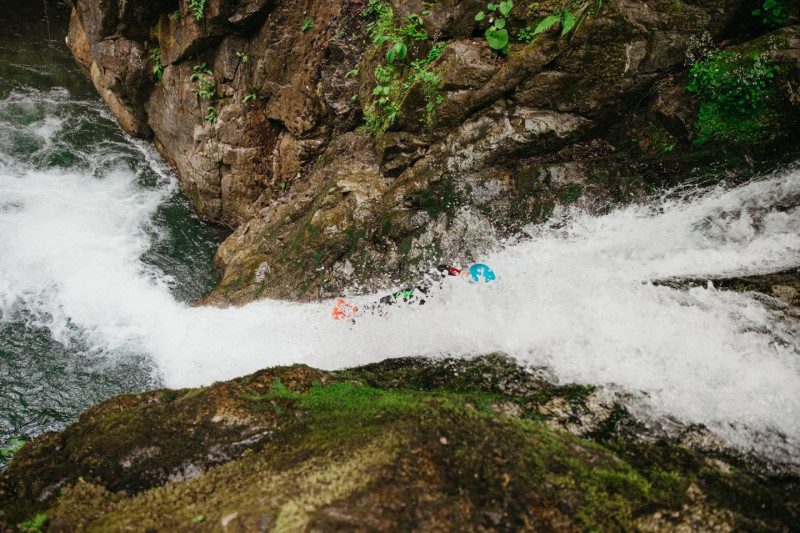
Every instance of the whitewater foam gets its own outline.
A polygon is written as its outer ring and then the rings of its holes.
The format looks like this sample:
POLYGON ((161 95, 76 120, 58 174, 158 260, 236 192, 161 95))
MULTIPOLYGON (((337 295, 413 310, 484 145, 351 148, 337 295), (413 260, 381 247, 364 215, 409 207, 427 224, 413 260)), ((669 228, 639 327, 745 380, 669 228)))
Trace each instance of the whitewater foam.
MULTIPOLYGON (((770 272, 800 266, 800 173, 795 171, 730 189, 725 187, 623 208, 598 218, 574 209, 563 223, 538 226, 531 236, 482 258, 499 275, 496 284, 470 285, 454 278, 436 290, 426 305, 415 308, 392 307, 389 316, 365 315, 352 326, 330 320, 331 302, 300 304, 265 300, 235 309, 194 308, 175 299, 171 292, 175 280, 142 258, 162 231, 153 220, 157 208, 176 194, 176 185, 150 148, 123 138, 96 143, 68 168, 41 166, 68 127, 70 117, 30 119, 25 131, 41 140, 24 158, 6 153, 0 163, 0 314, 6 321, 21 308, 62 343, 79 342, 90 352, 118 358, 144 355, 153 361, 166 386, 196 386, 239 376, 267 366, 299 363, 332 370, 407 355, 466 357, 496 351, 506 352, 524 364, 547 368, 558 381, 608 386, 628 394, 631 409, 650 417, 672 417, 684 423, 703 423, 735 445, 750 448, 755 431, 760 452, 785 457, 800 450, 800 363, 797 324, 785 320, 750 294, 718 291, 711 286, 681 290, 652 283, 666 278, 719 277, 770 272), (143 186, 141 170, 129 158, 113 155, 119 142, 143 154, 159 177, 159 187, 143 186)), ((364 308, 382 295, 354 297, 352 303, 364 308)))

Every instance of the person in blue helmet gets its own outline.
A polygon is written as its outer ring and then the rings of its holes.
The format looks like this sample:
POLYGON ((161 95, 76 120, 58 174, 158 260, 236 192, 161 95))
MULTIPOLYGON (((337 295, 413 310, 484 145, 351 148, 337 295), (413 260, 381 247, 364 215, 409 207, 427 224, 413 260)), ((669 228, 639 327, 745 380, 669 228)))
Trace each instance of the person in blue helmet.
POLYGON ((442 273, 451 276, 462 276, 468 278, 470 283, 479 282, 488 283, 495 280, 496 278, 495 274, 491 268, 484 264, 472 264, 469 269, 463 271, 447 265, 439 265, 438 270, 442 273))
MULTIPOLYGON (((368 305, 366 309, 376 311, 379 315, 383 315, 385 307, 401 303, 405 305, 424 305, 430 289, 435 281, 441 282, 448 276, 465 278, 470 283, 489 283, 495 280, 496 276, 492 269, 484 264, 473 264, 467 269, 462 270, 448 265, 439 265, 437 269, 442 277, 438 280, 426 280, 415 286, 410 285, 392 294, 382 297, 378 304, 368 305)), ((333 308, 332 316, 336 320, 346 320, 352 323, 359 312, 357 308, 351 306, 341 298, 333 308)))
MULTIPOLYGON (((443 277, 450 276, 459 276, 465 278, 471 283, 481 282, 488 283, 496 279, 495 275, 491 268, 484 264, 474 264, 464 271, 448 265, 440 265, 436 268, 443 277)), ((425 298, 434 282, 430 280, 427 280, 415 286, 409 286, 393 294, 382 297, 380 303, 391 305, 401 301, 407 304, 413 304, 424 305, 425 298)))

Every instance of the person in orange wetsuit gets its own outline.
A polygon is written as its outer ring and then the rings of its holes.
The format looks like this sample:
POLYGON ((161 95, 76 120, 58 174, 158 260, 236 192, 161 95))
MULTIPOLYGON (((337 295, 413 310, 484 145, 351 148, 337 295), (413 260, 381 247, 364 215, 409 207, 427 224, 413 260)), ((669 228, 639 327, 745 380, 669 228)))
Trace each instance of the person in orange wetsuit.
POLYGON ((346 301, 340 298, 337 303, 334 307, 332 311, 332 316, 334 320, 347 320, 349 319, 354 322, 354 318, 358 312, 358 308, 354 306, 350 306, 346 301))

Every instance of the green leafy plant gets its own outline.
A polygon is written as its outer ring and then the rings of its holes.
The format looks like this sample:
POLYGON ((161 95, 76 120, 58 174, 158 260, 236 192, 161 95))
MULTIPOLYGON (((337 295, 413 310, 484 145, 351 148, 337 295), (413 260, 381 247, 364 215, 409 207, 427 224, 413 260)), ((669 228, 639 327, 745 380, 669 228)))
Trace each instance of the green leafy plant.
POLYGON ((776 27, 785 24, 788 20, 789 16, 789 12, 793 4, 793 0, 764 0, 760 8, 754 9, 751 14, 755 17, 760 17, 763 24, 769 27, 776 27))
POLYGON ((160 47, 156 47, 150 51, 150 59, 154 64, 152 71, 159 81, 161 81, 163 76, 163 66, 161 62, 161 54, 160 47))
POLYGON ((243 62, 241 63, 247 63, 248 59, 249 59, 247 55, 241 52, 236 52, 236 56, 243 62))
POLYGON ((210 106, 207 108, 208 114, 204 116, 204 119, 214 123, 217 121, 217 110, 214 106, 210 106))
POLYGON ((386 57, 387 63, 392 64, 396 57, 399 61, 405 59, 408 49, 407 45, 401 41, 397 41, 391 46, 387 52, 386 57))
MULTIPOLYGON (((507 18, 513 7, 513 0, 503 0, 498 4, 489 3, 486 10, 490 13, 489 17, 490 27, 486 29, 485 34, 487 42, 492 49, 497 50, 506 55, 510 49, 508 32, 505 28, 507 18)), ((481 11, 474 17, 477 22, 483 21, 487 17, 487 13, 481 11)))
POLYGON ((393 93, 399 94, 400 90, 396 82, 399 75, 395 69, 379 65, 375 71, 375 77, 378 83, 372 92, 373 99, 364 110, 364 115, 366 128, 375 134, 383 133, 390 125, 396 121, 399 115, 400 109, 397 99, 392 97, 393 93))
POLYGON ((533 30, 529 27, 531 26, 527 26, 520 30, 517 38, 519 42, 531 43, 535 36, 533 30))
POLYGON ((396 59, 402 61, 407 56, 408 46, 405 41, 406 37, 412 40, 427 40, 427 35, 421 28, 423 21, 418 15, 414 14, 408 16, 409 23, 403 28, 392 28, 391 34, 386 34, 379 30, 373 41, 374 44, 381 45, 388 41, 393 41, 386 53, 386 59, 387 63, 392 64, 396 59))
POLYGON ((31 520, 20 523, 20 531, 26 533, 36 533, 41 532, 44 525, 47 519, 47 514, 38 514, 31 520))
POLYGON ((446 43, 437 43, 429 52, 425 58, 419 59, 412 62, 409 67, 409 73, 407 79, 401 84, 404 91, 410 89, 413 84, 419 82, 421 85, 426 101, 426 114, 421 121, 427 126, 431 126, 435 115, 435 109, 444 101, 444 97, 440 93, 442 79, 441 75, 428 70, 429 65, 435 61, 443 52, 446 47, 446 43))
POLYGON ((5 460, 10 462, 13 458, 16 452, 24 445, 24 441, 18 438, 14 438, 9 441, 10 446, 8 448, 0 449, 0 455, 5 460))
POLYGON ((360 71, 357 67, 356 69, 351 70, 346 73, 345 73, 344 77, 345 79, 352 76, 358 76, 360 71))
POLYGON ((406 90, 410 88, 417 80, 423 77, 430 79, 430 77, 425 75, 430 64, 434 62, 443 52, 446 47, 446 43, 439 43, 434 45, 425 58, 419 59, 412 62, 409 67, 410 74, 403 84, 403 89, 406 90))
POLYGON ((306 18, 303 25, 301 29, 302 32, 306 32, 313 28, 313 23, 312 19, 308 18, 306 18))
POLYGON ((436 109, 444 100, 444 96, 440 94, 440 89, 442 81, 442 77, 440 75, 430 71, 424 71, 419 76, 419 80, 421 81, 426 101, 426 114, 422 121, 425 125, 430 127, 432 125, 436 109))
POLYGON ((208 0, 184 0, 186 4, 188 4, 189 8, 193 13, 195 17, 198 21, 202 19, 206 2, 208 0))
POLYGON ((257 89, 251 85, 248 84, 248 88, 250 92, 244 97, 243 102, 243 103, 247 103, 247 102, 256 100, 258 96, 257 93, 257 89))
POLYGON ((602 0, 572 0, 564 9, 556 11, 539 22, 533 31, 533 37, 552 28, 560 25, 561 29, 561 37, 566 36, 570 31, 577 30, 586 18, 597 12, 602 6, 602 0))
POLYGON ((756 142, 765 138, 775 117, 770 101, 775 93, 775 74, 781 69, 760 56, 746 57, 736 52, 726 51, 716 51, 708 54, 705 59, 696 61, 691 68, 686 90, 699 96, 698 120, 695 125, 698 135, 697 142, 701 143, 710 140, 737 140, 747 142, 756 142))
MULTIPOLYGON (((415 13, 408 15, 402 25, 395 25, 392 8, 388 1, 371 1, 361 14, 376 18, 366 26, 373 45, 381 49, 386 46, 385 63, 377 66, 374 71, 375 86, 371 93, 371 99, 364 107, 365 130, 377 136, 386 131, 400 116, 400 101, 413 84, 418 81, 422 83, 422 89, 427 101, 425 122, 430 123, 436 106, 444 100, 438 93, 441 85, 441 77, 431 72, 426 72, 430 64, 441 54, 445 47, 443 43, 434 45, 424 58, 408 61, 414 41, 428 40, 423 17, 415 13)), ((423 14, 429 13, 432 5, 429 1, 423 14)), ((355 69, 345 75, 358 75, 359 70, 355 69)))
POLYGON ((202 98, 211 100, 217 96, 216 81, 213 76, 213 72, 207 68, 207 63, 203 63, 192 68, 194 72, 190 77, 190 81, 194 82, 196 86, 192 91, 197 94, 202 98))
POLYGON ((366 7, 362 10, 361 14, 363 18, 368 18, 379 17, 383 11, 387 8, 386 0, 369 0, 366 7))

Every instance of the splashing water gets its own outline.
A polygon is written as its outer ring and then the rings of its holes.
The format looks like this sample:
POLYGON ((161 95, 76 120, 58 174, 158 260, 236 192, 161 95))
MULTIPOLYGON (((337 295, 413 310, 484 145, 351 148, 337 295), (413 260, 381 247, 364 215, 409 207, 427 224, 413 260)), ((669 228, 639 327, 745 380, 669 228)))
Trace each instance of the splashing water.
MULTIPOLYGON (((71 101, 65 91, 35 92, 15 91, 0 104, 0 332, 8 345, 30 342, 25 356, 34 359, 35 345, 21 330, 38 332, 65 349, 56 358, 80 376, 80 371, 127 375, 128 383, 103 389, 105 394, 163 385, 173 387, 195 386, 239 376, 268 366, 302 363, 331 370, 406 355, 465 357, 502 350, 526 365, 548 368, 555 380, 608 386, 628 394, 631 408, 648 416, 704 424, 735 445, 785 459, 800 450, 800 363, 798 327, 748 294, 701 288, 682 290, 652 283, 665 278, 730 276, 772 272, 800 266, 800 171, 763 179, 730 190, 724 187, 640 206, 630 206, 598 218, 575 211, 561 225, 532 228, 530 238, 505 246, 484 259, 499 275, 496 283, 480 286, 450 279, 420 308, 393 307, 388 317, 365 314, 353 327, 330 319, 331 301, 311 305, 264 300, 236 309, 192 308, 189 302, 209 287, 208 254, 200 261, 189 252, 178 261, 158 251, 176 242, 165 207, 177 202, 177 185, 150 149, 106 128, 94 135, 98 123, 111 123, 106 111, 95 101, 71 101)), ((40 359, 20 370, 36 387, 15 384, 17 394, 6 405, 46 388, 49 361, 40 359)), ((381 296, 354 297, 351 303, 363 308, 381 296)), ((12 420, 4 422, 8 434, 25 425, 12 420)))
MULTIPOLYGON (((194 300, 214 284, 210 261, 217 241, 190 212, 173 179, 151 148, 125 137, 96 95, 76 97, 65 89, 38 90, 16 87, 0 100, 0 327, 0 448, 12 437, 29 437, 47 430, 60 429, 86 407, 116 393, 146 390, 160 382, 150 356, 137 347, 98 341, 90 334, 95 325, 117 321, 112 303, 158 287, 168 302, 194 300)), ((136 326, 118 323, 120 330, 136 326)))

